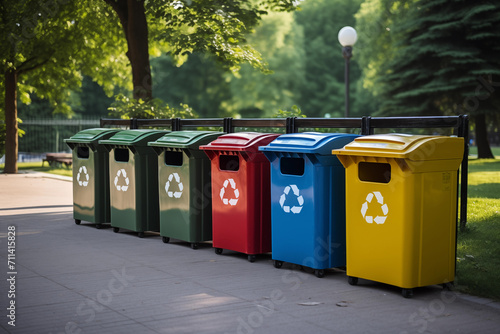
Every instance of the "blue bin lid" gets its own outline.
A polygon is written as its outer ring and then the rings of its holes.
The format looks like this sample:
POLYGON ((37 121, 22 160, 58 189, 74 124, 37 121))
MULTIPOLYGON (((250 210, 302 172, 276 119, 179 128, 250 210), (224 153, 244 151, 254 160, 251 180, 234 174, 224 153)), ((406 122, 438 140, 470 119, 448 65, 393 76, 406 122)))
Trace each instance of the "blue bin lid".
POLYGON ((305 132, 303 133, 299 133, 285 134, 280 136, 266 146, 261 146, 258 150, 266 152, 285 152, 308 153, 323 155, 331 155, 332 148, 341 148, 352 141, 359 136, 354 134, 334 133, 305 132))

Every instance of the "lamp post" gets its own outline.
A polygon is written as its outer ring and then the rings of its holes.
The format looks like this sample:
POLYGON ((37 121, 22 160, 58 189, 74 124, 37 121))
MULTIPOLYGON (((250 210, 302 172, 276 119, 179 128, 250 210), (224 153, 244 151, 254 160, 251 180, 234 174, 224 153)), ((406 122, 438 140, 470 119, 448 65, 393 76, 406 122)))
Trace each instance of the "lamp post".
POLYGON ((349 62, 352 55, 352 46, 356 43, 357 39, 357 34, 355 29, 349 26, 345 26, 339 31, 338 35, 338 39, 342 47, 342 54, 345 60, 345 118, 349 117, 349 62))

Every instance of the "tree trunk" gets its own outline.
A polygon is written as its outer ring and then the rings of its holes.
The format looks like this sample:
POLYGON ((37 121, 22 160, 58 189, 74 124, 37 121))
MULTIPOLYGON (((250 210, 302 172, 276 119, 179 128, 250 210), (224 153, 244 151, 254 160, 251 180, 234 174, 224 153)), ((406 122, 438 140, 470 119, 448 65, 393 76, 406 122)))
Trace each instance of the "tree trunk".
POLYGON ((133 80, 133 95, 134 99, 148 100, 152 99, 152 89, 151 70, 149 60, 148 27, 144 7, 144 0, 105 0, 113 9, 117 13, 126 37, 128 47, 127 56, 131 64, 133 80))
POLYGON ((494 158, 488 141, 487 134, 486 115, 483 113, 479 114, 474 116, 475 123, 475 130, 476 142, 478 150, 478 159, 487 159, 494 158))
POLYGON ((18 151, 18 134, 17 111, 17 71, 10 69, 5 74, 5 122, 6 128, 5 151, 5 164, 4 173, 17 173, 18 169, 17 165, 18 151))
POLYGON ((148 100, 152 99, 152 89, 151 72, 149 60, 148 29, 144 6, 144 1, 132 0, 128 0, 128 46, 128 57, 131 63, 133 79, 133 95, 135 99, 139 99, 148 100))

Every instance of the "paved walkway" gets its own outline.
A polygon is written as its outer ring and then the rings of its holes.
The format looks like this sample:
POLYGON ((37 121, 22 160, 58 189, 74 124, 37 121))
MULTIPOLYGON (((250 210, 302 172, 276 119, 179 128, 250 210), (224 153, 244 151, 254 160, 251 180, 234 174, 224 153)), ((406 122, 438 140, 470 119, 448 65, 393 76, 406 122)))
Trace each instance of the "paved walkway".
POLYGON ((76 225, 72 218, 72 183, 38 174, 0 175, 0 268, 3 277, 15 276, 15 280, 1 279, 0 284, 0 332, 20 333, 288 333, 495 333, 500 329, 500 308, 497 303, 452 292, 444 292, 437 286, 416 289, 413 299, 403 299, 398 288, 361 279, 358 286, 349 286, 344 271, 328 270, 326 277, 319 279, 309 272, 285 263, 281 269, 273 268, 270 255, 258 255, 256 263, 249 263, 245 256, 227 251, 222 255, 216 255, 208 242, 194 251, 184 242, 162 243, 159 234, 148 233, 142 240, 133 233, 122 232, 115 235, 110 227, 99 230, 88 224, 76 225), (8 275, 7 258, 8 226, 16 226, 15 275, 8 275), (8 324, 9 304, 15 300, 15 328, 8 324), (15 298, 8 294, 15 288, 15 298))

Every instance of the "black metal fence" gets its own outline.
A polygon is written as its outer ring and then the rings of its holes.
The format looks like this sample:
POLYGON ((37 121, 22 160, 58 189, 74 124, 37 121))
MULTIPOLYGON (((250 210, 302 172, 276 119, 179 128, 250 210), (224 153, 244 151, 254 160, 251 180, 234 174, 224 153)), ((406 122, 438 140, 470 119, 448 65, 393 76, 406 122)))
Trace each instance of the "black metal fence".
POLYGON ((283 118, 253 119, 215 118, 193 119, 183 119, 179 118, 167 119, 100 119, 100 127, 117 126, 133 129, 146 128, 168 128, 172 131, 203 128, 217 128, 227 133, 234 133, 236 129, 257 128, 272 128, 284 133, 294 133, 301 132, 300 129, 358 129, 360 135, 367 135, 374 134, 376 129, 449 129, 452 135, 464 138, 464 154, 460 172, 458 176, 460 185, 458 202, 460 197, 459 213, 460 229, 465 228, 467 220, 468 157, 469 153, 469 119, 467 115, 453 116, 417 117, 373 117, 367 116, 360 118, 299 118, 295 117, 283 118))

